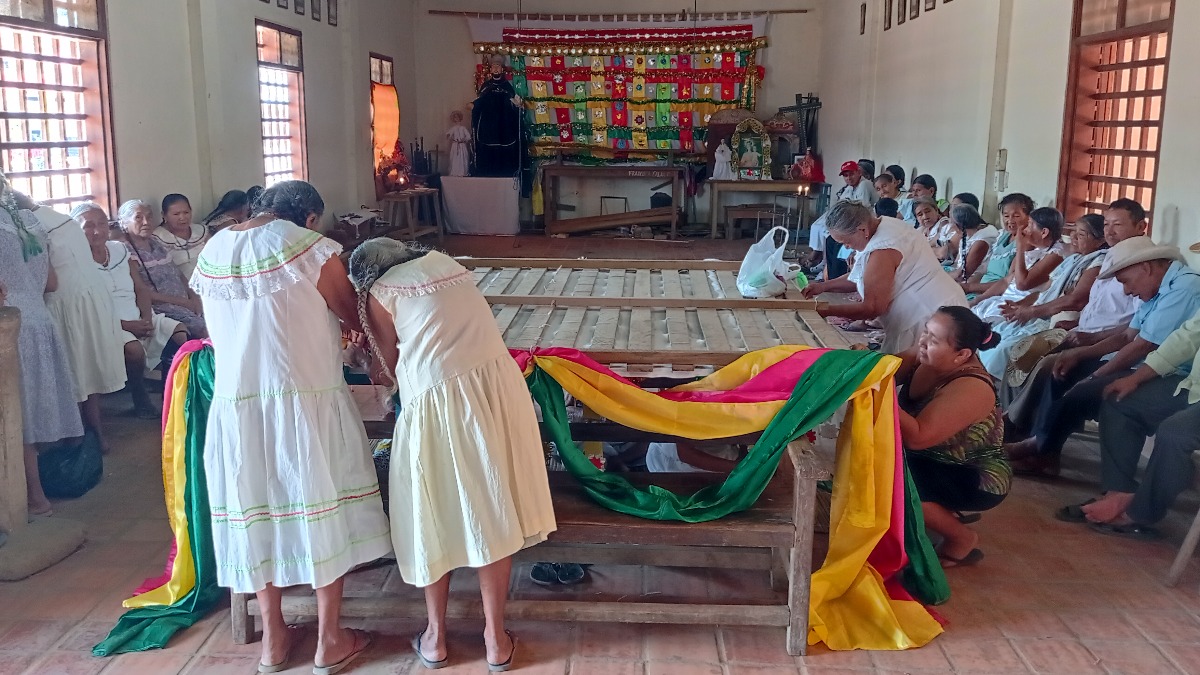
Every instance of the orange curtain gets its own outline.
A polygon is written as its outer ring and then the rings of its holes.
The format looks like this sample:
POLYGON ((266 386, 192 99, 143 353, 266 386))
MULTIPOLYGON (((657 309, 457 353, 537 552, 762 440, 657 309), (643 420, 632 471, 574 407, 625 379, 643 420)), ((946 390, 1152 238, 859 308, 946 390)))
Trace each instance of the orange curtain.
POLYGON ((391 162, 396 142, 399 138, 400 116, 398 93, 394 85, 387 85, 373 82, 371 91, 373 150, 373 164, 376 174, 376 185, 381 186, 379 172, 381 165, 391 162))

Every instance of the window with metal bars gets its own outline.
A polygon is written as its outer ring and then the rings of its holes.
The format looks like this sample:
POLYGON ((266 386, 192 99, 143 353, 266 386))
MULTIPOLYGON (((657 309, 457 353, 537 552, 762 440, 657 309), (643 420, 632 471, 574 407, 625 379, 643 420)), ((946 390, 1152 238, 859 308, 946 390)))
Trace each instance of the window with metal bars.
POLYGON ((393 75, 394 63, 393 58, 372 53, 370 55, 370 76, 372 82, 385 85, 394 85, 393 75))
POLYGON ((1119 197, 1137 200, 1149 213, 1153 211, 1158 166, 1174 5, 1173 0, 1076 0, 1065 121, 1064 145, 1060 167, 1059 202, 1069 222, 1086 213, 1100 212, 1119 197))
POLYGON ((37 200, 66 210, 83 201, 96 201, 111 209, 115 202, 115 173, 113 166, 105 68, 103 64, 104 38, 103 5, 96 0, 0 0, 0 164, 15 189, 37 200))
POLYGON ((303 90, 303 63, 301 34, 297 31, 260 21, 256 25, 261 117, 265 182, 268 187, 281 181, 297 179, 303 180, 307 177, 303 90))

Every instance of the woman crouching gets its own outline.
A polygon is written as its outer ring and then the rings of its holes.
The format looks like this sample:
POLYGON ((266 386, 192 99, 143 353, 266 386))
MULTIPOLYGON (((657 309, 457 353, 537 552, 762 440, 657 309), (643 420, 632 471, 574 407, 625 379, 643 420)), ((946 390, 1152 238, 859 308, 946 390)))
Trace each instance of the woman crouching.
POLYGON ((393 440, 390 467, 390 514, 393 543, 403 581, 425 589, 429 624, 411 643, 423 666, 441 668, 448 660, 445 625, 451 570, 462 567, 478 568, 485 618, 484 638, 490 671, 509 669, 516 645, 503 623, 513 553, 542 541, 556 528, 536 415, 521 372, 507 350, 488 304, 474 283, 472 273, 444 254, 388 239, 365 241, 350 257, 350 277, 360 295, 360 314, 377 359, 395 384, 401 408, 393 440))
POLYGON ((898 396, 900 424, 907 463, 921 501, 926 527, 945 538, 938 551, 944 567, 971 565, 982 559, 983 553, 977 546, 980 536, 960 522, 955 512, 988 510, 1000 504, 1008 493, 1013 473, 1002 452, 1003 428, 993 380, 981 363, 977 352, 995 347, 1000 341, 989 325, 962 306, 941 307, 928 321, 916 348, 898 355, 904 360, 895 380, 902 387, 898 396))

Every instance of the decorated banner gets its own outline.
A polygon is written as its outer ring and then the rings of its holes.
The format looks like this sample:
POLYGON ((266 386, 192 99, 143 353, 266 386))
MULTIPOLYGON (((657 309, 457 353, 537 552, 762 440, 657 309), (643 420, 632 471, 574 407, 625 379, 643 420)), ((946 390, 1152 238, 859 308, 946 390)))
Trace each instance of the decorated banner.
MULTIPOLYGON (((754 109, 757 86, 765 72, 756 62, 757 50, 766 46, 766 37, 756 37, 756 24, 733 25, 677 26, 640 26, 629 28, 503 28, 499 42, 475 42, 475 52, 485 57, 497 53, 509 58, 508 74, 517 94, 524 100, 534 155, 547 156, 563 148, 578 156, 652 159, 667 152, 699 153, 712 115, 723 108, 754 109)), ((488 76, 485 64, 477 68, 477 86, 488 76)))
MULTIPOLYGON (((828 555, 811 580, 809 644, 823 643, 832 649, 906 649, 925 645, 943 631, 939 622, 925 605, 945 602, 950 590, 920 521, 920 505, 903 464, 893 377, 899 359, 864 351, 835 351, 794 346, 782 346, 749 353, 708 377, 664 391, 647 391, 575 350, 557 348, 513 353, 566 467, 593 500, 609 509, 649 519, 704 522, 744 510, 756 501, 774 475, 787 446, 846 405, 846 414, 837 443, 828 555), (564 391, 607 419, 634 429, 693 439, 720 439, 761 432, 759 440, 723 482, 683 496, 657 487, 638 488, 619 474, 603 472, 590 462, 570 436, 564 391)), ((224 595, 216 583, 202 455, 213 379, 211 346, 191 341, 181 350, 168 378, 164 414, 163 477, 174 543, 164 576, 147 582, 125 605, 132 608, 93 653, 105 655, 163 647, 175 632, 200 620, 224 595)))

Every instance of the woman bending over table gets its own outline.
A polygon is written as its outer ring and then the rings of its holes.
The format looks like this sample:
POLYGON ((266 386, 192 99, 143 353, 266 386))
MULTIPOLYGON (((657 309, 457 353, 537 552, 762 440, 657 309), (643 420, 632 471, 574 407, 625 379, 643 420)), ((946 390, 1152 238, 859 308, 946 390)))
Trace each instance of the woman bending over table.
POLYGON ((359 329, 354 293, 339 257, 340 245, 310 230, 325 209, 323 201, 311 184, 285 180, 263 193, 250 220, 219 231, 201 253, 191 284, 202 297, 211 327, 215 371, 204 455, 212 517, 218 583, 236 592, 257 594, 264 627, 260 672, 284 671, 299 636, 290 634, 281 611, 282 588, 301 584, 315 588, 318 620, 314 675, 337 673, 370 646, 369 634, 341 628, 339 620, 344 575, 354 567, 389 554, 391 547, 377 479, 361 417, 341 373, 339 318, 350 329, 359 329))
POLYGON ((429 626, 412 640, 413 650, 426 668, 442 668, 448 661, 445 623, 451 571, 462 567, 478 568, 485 618, 484 639, 489 669, 495 672, 511 668, 516 643, 503 624, 513 553, 544 540, 556 527, 536 414, 524 378, 504 343, 486 299, 475 286, 471 272, 446 255, 384 238, 367 240, 350 257, 350 274, 360 294, 360 313, 375 354, 396 386, 401 408, 393 440, 390 467, 390 520, 399 570, 405 582, 424 588, 429 626))
POLYGON ((122 233, 121 239, 130 253, 130 264, 149 288, 154 311, 183 323, 193 338, 200 339, 208 336, 200 298, 188 288, 188 280, 172 260, 171 253, 158 237, 154 236, 154 227, 151 222, 151 205, 141 200, 129 200, 121 205, 118 211, 117 220, 122 233))
POLYGON ((984 557, 978 546, 979 535, 957 520, 956 511, 978 512, 994 508, 1007 496, 1013 473, 1002 452, 1003 427, 994 386, 976 352, 992 348, 1000 341, 987 324, 962 306, 941 307, 927 322, 917 348, 899 355, 904 362, 897 374, 899 419, 906 460, 921 501, 926 527, 945 538, 938 552, 944 567, 973 565, 984 557))

